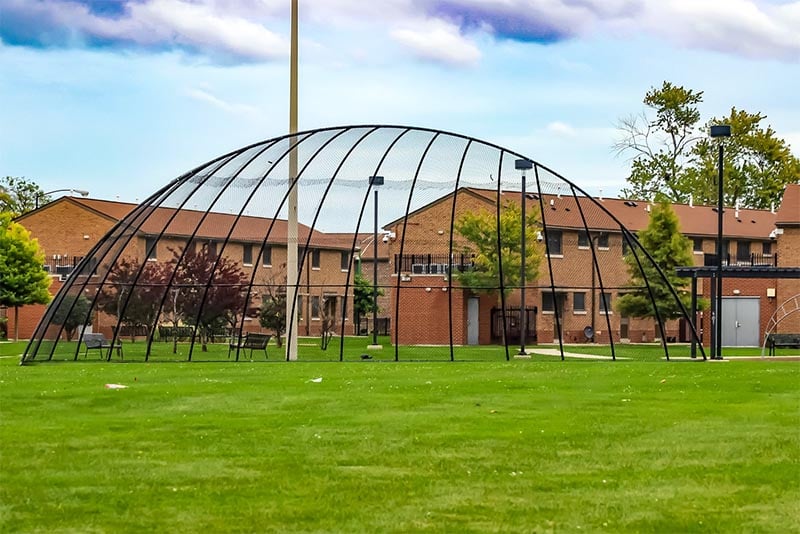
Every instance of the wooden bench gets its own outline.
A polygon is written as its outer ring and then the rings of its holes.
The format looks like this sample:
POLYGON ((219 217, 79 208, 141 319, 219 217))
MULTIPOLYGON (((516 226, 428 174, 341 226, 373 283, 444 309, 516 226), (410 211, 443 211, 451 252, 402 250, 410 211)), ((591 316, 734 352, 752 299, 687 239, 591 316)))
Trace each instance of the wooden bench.
POLYGON ((252 356, 253 350, 263 350, 265 355, 265 359, 268 359, 267 350, 267 345, 272 336, 267 334, 248 333, 240 338, 232 338, 229 344, 228 358, 230 359, 231 351, 236 350, 238 361, 238 354, 239 350, 250 350, 250 359, 252 362, 252 356))
POLYGON ((774 357, 776 348, 800 348, 800 334, 776 333, 768 334, 767 341, 767 345, 769 348, 769 355, 774 357))
POLYGON ((113 347, 110 340, 107 340, 102 333, 87 333, 82 336, 81 340, 85 346, 85 352, 84 357, 86 358, 89 350, 100 350, 109 349, 109 354, 112 349, 116 349, 118 355, 123 360, 123 353, 121 341, 117 340, 113 347))

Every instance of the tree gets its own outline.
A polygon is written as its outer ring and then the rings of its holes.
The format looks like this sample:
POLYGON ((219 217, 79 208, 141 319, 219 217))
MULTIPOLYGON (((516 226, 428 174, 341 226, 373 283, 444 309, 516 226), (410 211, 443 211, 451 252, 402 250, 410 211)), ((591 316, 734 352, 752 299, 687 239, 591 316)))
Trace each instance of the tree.
POLYGON ((652 88, 647 92, 643 101, 646 106, 654 110, 655 117, 650 120, 644 111, 641 115, 621 119, 618 128, 623 136, 613 147, 618 154, 633 153, 631 173, 627 180, 631 187, 621 190, 627 198, 684 202, 688 200, 688 193, 683 186, 685 170, 691 156, 691 147, 700 138, 696 126, 701 117, 697 107, 702 101, 703 92, 695 92, 665 81, 660 89, 652 88))
POLYGON ((272 330, 278 347, 282 347, 282 335, 286 328, 286 277, 284 277, 282 282, 276 283, 272 277, 265 286, 267 292, 262 295, 262 303, 259 312, 259 322, 262 327, 272 330))
POLYGON ((16 177, 6 176, 0 179, 0 212, 10 212, 14 218, 30 211, 36 208, 38 198, 41 203, 46 203, 50 199, 43 194, 43 190, 36 184, 21 177, 16 177))
POLYGON ((0 305, 14 307, 15 328, 14 339, 18 338, 18 310, 20 306, 35 304, 47 304, 51 298, 49 291, 51 280, 48 274, 44 269, 44 256, 36 239, 32 239, 29 232, 19 224, 12 221, 10 213, 0 213, 0 305))
MULTIPOLYGON (((677 276, 675 267, 692 265, 691 242, 680 232, 678 219, 670 205, 665 202, 654 206, 647 227, 639 232, 637 236, 643 248, 647 250, 666 277, 666 283, 641 250, 635 254, 631 246, 626 254, 625 259, 630 278, 629 291, 617 299, 616 308, 624 316, 643 318, 656 318, 656 308, 662 320, 674 319, 682 316, 682 310, 669 288, 668 283, 672 285, 687 311, 691 303, 691 295, 687 287, 689 280, 677 276), (654 295, 651 299, 647 284, 654 295), (657 304, 653 307, 653 299, 657 304)), ((698 309, 704 309, 708 304, 704 301, 698 301, 698 309)))
POLYGON ((63 329, 66 335, 67 341, 72 341, 76 329, 89 323, 90 319, 89 315, 91 306, 90 301, 81 294, 77 295, 68 294, 64 298, 55 312, 51 320, 52 324, 63 325, 63 329))
MULTIPOLYGON (((454 278, 463 286, 480 293, 493 293, 500 289, 500 259, 502 258, 503 286, 507 295, 519 286, 521 281, 520 272, 522 263, 521 244, 521 206, 510 201, 505 203, 500 213, 500 247, 497 241, 498 236, 496 214, 486 210, 465 213, 455 223, 454 227, 457 233, 472 244, 473 250, 466 248, 465 252, 474 252, 472 268, 459 272, 453 273, 454 278)), ((535 237, 538 220, 538 209, 531 209, 526 216, 526 280, 535 281, 538 277, 539 268, 543 255, 542 247, 536 243, 535 237)))
MULTIPOLYGON (((360 328, 361 318, 371 313, 380 311, 375 296, 375 288, 372 282, 362 275, 361 272, 356 272, 353 281, 353 299, 356 328, 360 328)), ((377 292, 377 296, 383 296, 384 292, 383 288, 378 288, 377 292)))
POLYGON ((746 208, 769 209, 779 203, 786 185, 800 180, 800 160, 792 155, 789 145, 782 139, 778 138, 771 126, 762 127, 761 122, 767 117, 758 113, 753 114, 733 108, 727 117, 713 119, 707 124, 727 124, 731 126, 732 137, 723 141, 703 138, 693 147, 694 165, 687 171, 687 188, 693 192, 698 202, 705 204, 717 204, 718 148, 720 142, 724 143, 724 163, 723 186, 724 204, 729 206, 738 204, 746 208))
POLYGON ((154 262, 146 262, 143 267, 137 258, 121 258, 114 266, 108 276, 107 282, 98 299, 98 308, 102 311, 111 315, 116 316, 119 324, 129 326, 131 341, 134 341, 137 328, 144 327, 148 336, 157 318, 159 304, 166 288, 167 272, 164 265, 154 262))
POLYGON ((760 123, 767 117, 759 113, 753 114, 733 108, 729 116, 710 120, 704 127, 699 126, 701 117, 697 107, 702 101, 703 94, 664 81, 660 88, 650 88, 644 99, 645 105, 654 111, 656 117, 649 119, 646 113, 621 120, 618 128, 623 135, 613 147, 618 154, 632 154, 631 172, 627 180, 629 186, 621 191, 627 198, 686 203, 692 197, 698 204, 717 204, 717 146, 721 141, 725 144, 724 204, 753 208, 768 208, 779 201, 785 186, 800 179, 800 163, 784 140, 779 138, 771 127, 761 128, 760 123), (712 124, 730 124, 732 131, 731 139, 712 140, 707 137, 708 127, 712 124))
POLYGON ((188 250, 181 260, 179 251, 173 250, 172 264, 178 264, 174 285, 182 289, 176 299, 177 313, 189 324, 200 328, 202 351, 206 353, 208 340, 214 329, 224 325, 234 327, 238 321, 238 312, 244 310, 246 295, 249 284, 249 278, 236 262, 225 257, 219 257, 207 247, 202 247, 200 251, 188 250))

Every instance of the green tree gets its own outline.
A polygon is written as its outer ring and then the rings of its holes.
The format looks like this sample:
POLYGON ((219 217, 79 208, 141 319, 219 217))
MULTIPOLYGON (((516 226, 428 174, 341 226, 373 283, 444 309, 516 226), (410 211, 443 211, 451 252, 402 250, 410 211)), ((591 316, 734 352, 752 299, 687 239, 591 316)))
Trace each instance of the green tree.
POLYGON ((622 194, 628 198, 686 203, 692 197, 698 204, 717 204, 717 147, 719 142, 725 143, 724 203, 729 206, 738 203, 745 208, 766 208, 779 201, 785 186, 800 179, 800 163, 784 140, 778 137, 770 126, 762 127, 761 123, 766 117, 758 112, 754 114, 732 108, 730 115, 722 118, 715 118, 702 125, 698 106, 702 101, 703 94, 665 81, 660 88, 650 88, 643 101, 651 112, 652 118, 647 112, 621 120, 618 127, 622 137, 613 145, 618 154, 631 155, 631 172, 627 179, 628 187, 622 189, 622 194), (708 127, 712 124, 730 124, 733 135, 727 139, 712 140, 708 138, 708 127))
POLYGON ((686 170, 691 154, 691 147, 699 138, 697 130, 700 114, 697 107, 702 101, 703 92, 698 92, 664 81, 660 89, 652 88, 646 93, 643 103, 655 113, 652 119, 644 112, 620 120, 618 127, 622 137, 613 145, 617 154, 632 154, 631 173, 627 179, 629 186, 621 191, 626 198, 687 202, 689 193, 683 186, 686 170))
MULTIPOLYGON (((637 252, 641 270, 631 247, 625 256, 625 260, 630 278, 629 291, 617 299, 616 308, 622 315, 641 318, 656 318, 656 312, 652 302, 655 300, 658 313, 662 320, 676 319, 682 315, 682 310, 669 288, 668 283, 674 288, 685 308, 689 310, 692 296, 687 288, 689 279, 678 277, 675 271, 675 267, 692 265, 691 243, 680 231, 678 219, 670 205, 665 202, 654 206, 647 227, 639 232, 637 236, 641 244, 649 253, 666 276, 666 282, 641 251, 637 252), (652 300, 644 279, 648 282, 653 295, 652 300)), ((698 309, 705 309, 707 303, 699 300, 698 309)))
POLYGON ((72 341, 76 329, 90 322, 89 314, 91 303, 85 296, 68 294, 64 298, 55 312, 52 318, 51 323, 58 325, 62 325, 68 341, 72 341))
POLYGON ((31 238, 30 233, 19 224, 12 221, 10 213, 0 213, 0 305, 14 307, 15 328, 14 339, 18 339, 18 310, 20 306, 35 304, 47 304, 51 298, 49 291, 51 280, 48 274, 43 268, 44 256, 36 240, 31 238))
POLYGON ((718 147, 720 142, 724 143, 723 195, 724 204, 730 206, 738 204, 743 207, 767 209, 779 203, 786 185, 800 180, 800 160, 794 156, 785 140, 778 138, 771 126, 764 127, 760 124, 767 118, 759 113, 753 114, 733 108, 727 117, 711 119, 707 126, 714 124, 727 124, 731 126, 731 138, 714 140, 706 138, 699 140, 692 149, 693 164, 686 174, 686 188, 692 191, 696 200, 704 204, 716 204, 718 193, 717 187, 718 171, 718 147))
MULTIPOLYGON (((454 278, 463 286, 480 293, 494 293, 500 289, 500 259, 502 259, 503 286, 507 295, 521 284, 520 274, 522 262, 521 246, 522 226, 521 206, 514 202, 509 201, 504 204, 500 214, 500 246, 498 247, 497 221, 495 213, 487 210, 466 213, 459 217, 454 226, 455 231, 472 245, 464 251, 474 253, 472 268, 453 274, 454 278)), ((526 215, 526 280, 532 282, 538 279, 539 268, 543 255, 543 247, 536 242, 536 235, 538 220, 538 209, 531 209, 526 215)))
POLYGON ((36 206, 38 197, 40 204, 46 203, 50 198, 43 195, 43 191, 38 185, 33 182, 21 177, 16 177, 6 176, 0 179, 0 212, 10 212, 13 218, 33 210, 36 206))

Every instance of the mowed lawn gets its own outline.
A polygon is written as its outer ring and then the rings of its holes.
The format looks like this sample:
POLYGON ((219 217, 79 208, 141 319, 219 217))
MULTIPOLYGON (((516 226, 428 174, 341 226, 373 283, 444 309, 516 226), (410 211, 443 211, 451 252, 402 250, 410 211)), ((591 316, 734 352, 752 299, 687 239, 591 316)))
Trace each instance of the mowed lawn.
POLYGON ((800 532, 800 362, 769 359, 725 362, 589 361, 383 362, 112 363, 85 361, 18 366, 23 344, 0 344, 0 532, 800 532), (106 389, 111 383, 127 385, 128 389, 106 389))

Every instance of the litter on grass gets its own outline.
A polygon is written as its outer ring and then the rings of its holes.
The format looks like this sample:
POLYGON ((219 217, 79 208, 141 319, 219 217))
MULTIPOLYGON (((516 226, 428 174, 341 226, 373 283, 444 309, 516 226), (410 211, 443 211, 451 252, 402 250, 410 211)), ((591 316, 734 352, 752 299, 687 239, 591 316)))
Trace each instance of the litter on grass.
POLYGON ((313 378, 309 380, 309 382, 316 383, 321 383, 323 379, 322 377, 316 377, 318 378, 313 378))
POLYGON ((120 384, 109 383, 104 386, 107 389, 124 389, 128 388, 128 386, 120 384))

